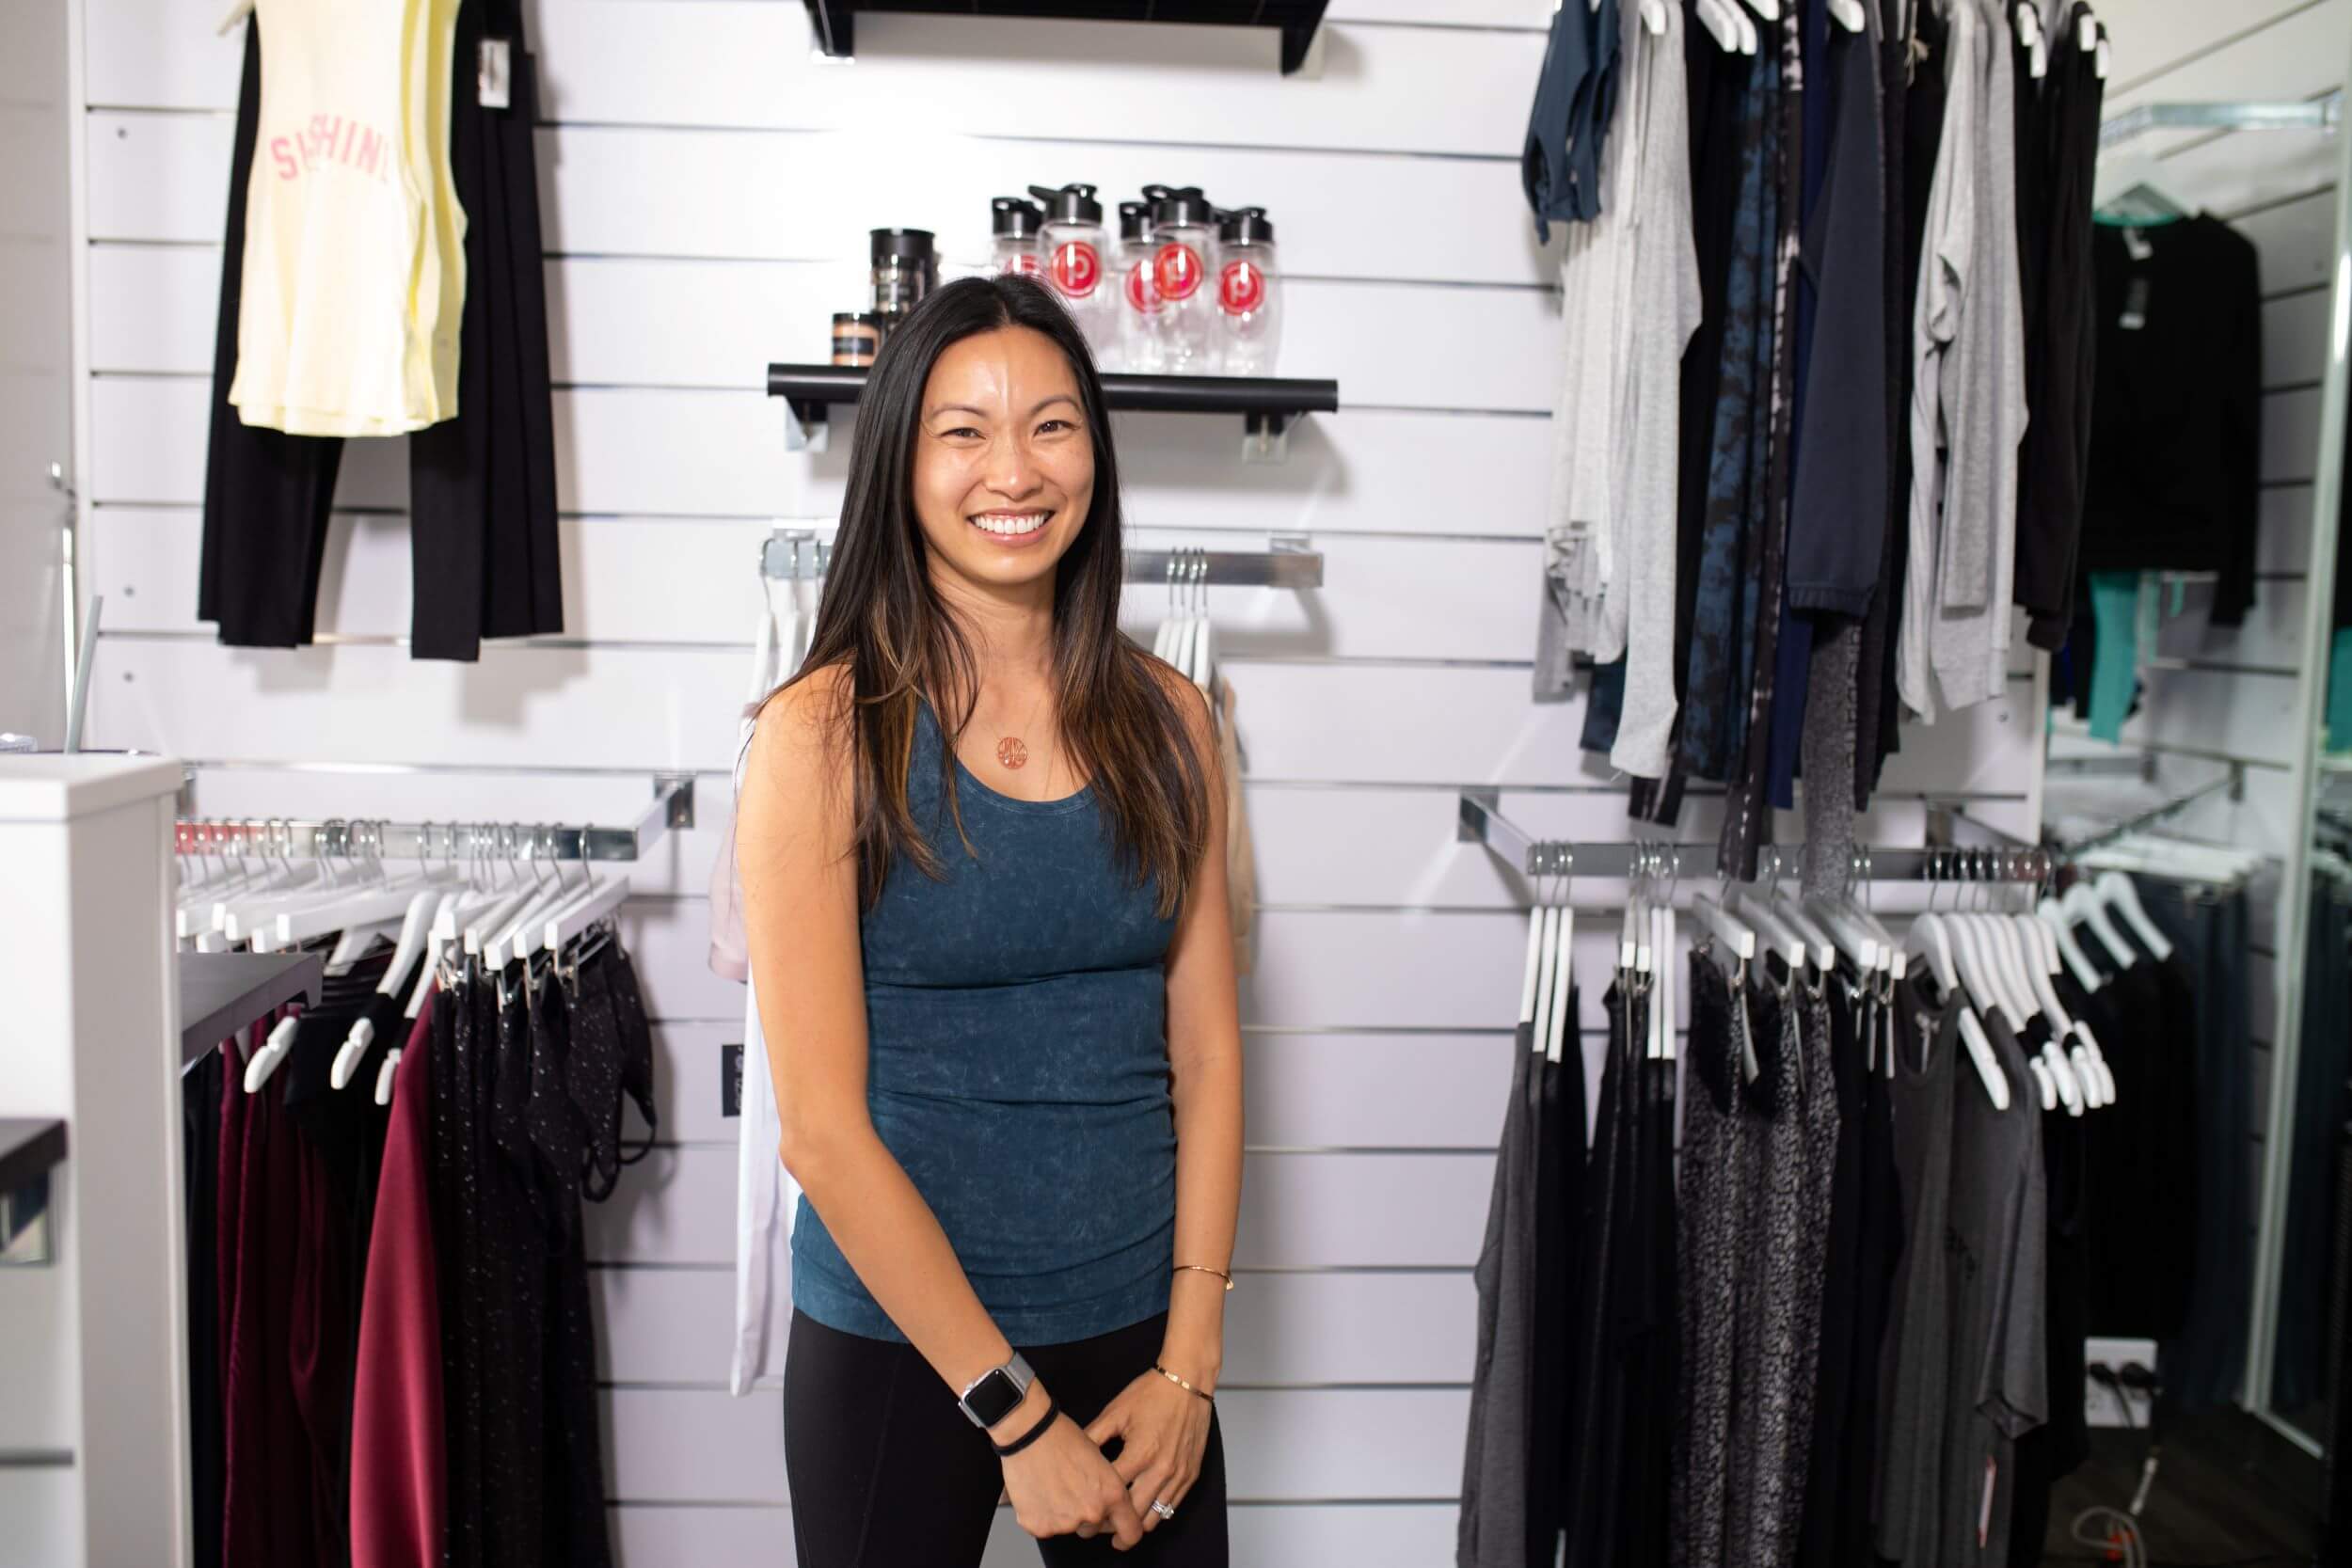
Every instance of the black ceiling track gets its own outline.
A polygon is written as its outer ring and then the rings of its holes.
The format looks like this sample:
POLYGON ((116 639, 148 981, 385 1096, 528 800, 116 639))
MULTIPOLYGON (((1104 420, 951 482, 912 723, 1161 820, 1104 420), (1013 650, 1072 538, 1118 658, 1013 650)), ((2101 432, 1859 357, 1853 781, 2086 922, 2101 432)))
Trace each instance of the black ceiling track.
POLYGON ((804 0, 818 48, 828 56, 847 59, 854 55, 856 16, 878 12, 1271 27, 1280 32, 1280 72, 1291 75, 1301 65, 1323 17, 1327 0, 804 0))

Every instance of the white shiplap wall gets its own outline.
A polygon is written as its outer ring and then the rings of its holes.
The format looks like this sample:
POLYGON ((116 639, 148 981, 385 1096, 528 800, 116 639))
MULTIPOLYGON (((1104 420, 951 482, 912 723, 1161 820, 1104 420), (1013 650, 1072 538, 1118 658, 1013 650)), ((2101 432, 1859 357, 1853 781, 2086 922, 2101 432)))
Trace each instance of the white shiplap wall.
MULTIPOLYGON (((2168 633, 2165 659, 2146 673, 2142 710, 2123 728, 2122 746, 2159 753, 2159 789, 2080 787, 2051 776, 2050 803, 2112 801, 2116 815, 2213 778, 2225 761, 2246 766, 2244 800, 2213 800, 2176 818, 2170 831, 2283 858, 2303 831, 2296 817, 2297 774, 2311 738, 2300 724, 2307 581, 2337 214, 2340 147, 2334 135, 2314 132, 2155 134, 2126 144, 2129 153, 2152 155, 2165 185, 2235 225, 2258 248, 2263 299, 2264 389, 2256 602, 2240 628, 2207 628, 2182 646, 2168 633)), ((2202 8, 2203 18, 2170 17, 2183 46, 2119 60, 2109 114, 2141 103, 2249 99, 2297 102, 2339 88, 2352 47, 2352 0, 2265 0, 2261 3, 2202 8)), ((2256 1161, 2270 1120, 2274 1025, 2294 967, 2279 964, 2279 878, 2267 875, 2252 890, 2252 1043, 2256 1161)), ((2110 752, 2070 719, 2055 725, 2053 755, 2110 752)), ((2170 11, 2173 6, 2100 6, 2125 39, 2137 9, 2170 11)))
MULTIPOLYGON (((1310 532, 1327 562, 1320 593, 1216 590, 1212 602, 1240 701, 1263 907, 1256 975, 1246 985, 1250 1155, 1224 1395, 1239 1563, 1420 1568, 1450 1559, 1471 1353, 1472 1285, 1523 948, 1517 880, 1453 839, 1456 788, 1500 784, 1505 811, 1540 833, 1599 840, 1628 836, 1620 789, 1575 747, 1581 709, 1527 702, 1558 315, 1551 260, 1533 245, 1515 163, 1549 0, 1335 0, 1315 67, 1281 79, 1270 34, 867 18, 854 67, 813 63, 798 0, 545 0, 532 14, 548 120, 541 133, 568 635, 487 650, 474 668, 408 662, 405 455, 387 443, 347 454, 318 622, 332 644, 294 654, 223 650, 193 618, 209 348, 237 51, 210 33, 216 8, 160 0, 80 0, 87 35, 87 550, 108 612, 90 714, 93 745, 151 747, 199 760, 202 812, 615 821, 640 810, 656 769, 699 774, 701 821, 637 868, 628 933, 661 1027, 665 1148, 595 1220, 615 1521, 628 1568, 781 1558, 787 1526, 776 1395, 726 1396, 733 1126, 717 1116, 719 1045, 738 1036, 741 993, 704 966, 707 873, 723 819, 758 540, 771 515, 821 516, 838 507, 847 452, 787 454, 764 363, 819 356, 827 313, 858 299, 864 230, 880 222, 926 223, 968 253, 991 196, 1030 182, 1189 182, 1273 211, 1291 275, 1284 371, 1339 378, 1346 411, 1303 424, 1282 467, 1242 467, 1230 420, 1122 416, 1119 433, 1140 544, 1250 543, 1274 531, 1310 532)), ((2002 703, 1908 737, 1866 837, 1916 843, 1924 794, 1965 797, 2012 831, 2030 831, 2039 738, 2024 677, 2002 703)), ((1034 1560, 1007 1515, 990 1562, 1034 1560)), ((1698 799, 1685 836, 1711 838, 1717 802, 1698 799)), ((1602 962, 1588 954, 1586 1023, 1597 1022, 1602 962)), ((1158 598, 1145 590, 1129 625, 1146 633, 1158 598)))

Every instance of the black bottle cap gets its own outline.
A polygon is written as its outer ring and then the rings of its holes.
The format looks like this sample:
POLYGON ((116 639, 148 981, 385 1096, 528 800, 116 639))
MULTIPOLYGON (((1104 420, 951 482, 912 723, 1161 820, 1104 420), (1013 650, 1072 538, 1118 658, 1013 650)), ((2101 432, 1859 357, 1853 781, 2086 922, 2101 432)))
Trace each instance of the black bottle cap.
POLYGON ((1119 202, 1120 238, 1123 241, 1141 241, 1149 214, 1148 204, 1137 199, 1119 202))
POLYGON ((1017 197, 999 197, 992 200, 993 234, 999 238, 1031 238, 1037 234, 1042 223, 1042 213, 1036 204, 1017 197))
POLYGON ((1275 238, 1274 226, 1267 220, 1263 208, 1248 207, 1224 213, 1220 226, 1220 239, 1226 244, 1248 243, 1273 243, 1275 238))
POLYGON ((1100 226, 1103 216, 1103 205, 1095 197, 1096 186, 1086 183, 1071 183, 1057 189, 1035 185, 1029 187, 1030 194, 1041 203, 1048 222, 1077 222, 1100 226))
POLYGON ((1173 225, 1211 226, 1216 220, 1216 211, 1198 187, 1181 187, 1168 190, 1155 201, 1152 214, 1153 226, 1165 228, 1173 225))
POLYGON ((935 259, 934 237, 931 231, 913 229, 873 229, 869 234, 871 263, 880 264, 893 261, 910 261, 931 264, 935 259))

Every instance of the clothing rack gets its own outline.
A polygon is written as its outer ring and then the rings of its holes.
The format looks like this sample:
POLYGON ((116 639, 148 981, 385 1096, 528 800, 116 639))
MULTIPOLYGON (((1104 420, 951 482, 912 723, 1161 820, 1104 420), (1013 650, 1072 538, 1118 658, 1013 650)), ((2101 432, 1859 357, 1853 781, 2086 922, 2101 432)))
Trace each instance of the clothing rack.
POLYGON ((183 818, 178 825, 178 848, 183 854, 253 851, 264 857, 414 860, 485 857, 540 861, 626 862, 640 860, 668 831, 693 827, 694 779, 689 774, 656 774, 653 781, 657 799, 631 826, 459 822, 394 823, 372 819, 288 820, 183 818))
POLYGON ((2061 853, 2074 858, 2088 854, 2170 818, 2195 805, 2225 792, 2233 804, 2245 800, 2246 767, 2243 762, 2228 762, 2224 775, 2174 796, 2154 806, 2139 811, 2083 840, 2061 847, 2061 853))
POLYGON ((323 997, 323 958, 317 952, 240 953, 183 952, 177 955, 177 976, 182 1022, 182 1061, 184 1066, 291 1001, 317 1002, 323 997))
POLYGON ((2099 131, 2102 150, 2155 129, 2264 130, 2332 130, 2341 120, 2343 93, 2340 89, 2314 100, 2285 102, 2160 103, 2137 105, 2103 122, 2099 131))
MULTIPOLYGON (((1460 789, 1456 842, 1481 843, 1529 876, 1574 875, 1610 879, 1644 874, 1707 876, 1719 870, 1718 845, 1661 840, 1594 843, 1537 839, 1502 815, 1497 808, 1499 790, 1488 788, 1460 789)), ((1917 847, 1857 847, 1858 879, 1887 881, 2038 882, 2046 879, 2052 858, 2039 847, 2020 845, 1972 847, 1925 844, 1917 847)), ((1802 859, 1802 845, 1765 846, 1782 865, 1793 866, 1802 859)))
POLYGON ((2152 749, 2136 753, 2119 752, 2045 758, 2045 769, 2085 776, 2133 776, 2147 784, 2153 784, 2157 778, 2158 753, 2152 749))
MULTIPOLYGON (((1306 535, 1271 534, 1266 550, 1127 549, 1122 553, 1125 582, 1311 589, 1324 586, 1324 557, 1306 535)), ((777 527, 760 548, 760 573, 771 580, 820 579, 828 573, 833 546, 813 529, 777 527)))

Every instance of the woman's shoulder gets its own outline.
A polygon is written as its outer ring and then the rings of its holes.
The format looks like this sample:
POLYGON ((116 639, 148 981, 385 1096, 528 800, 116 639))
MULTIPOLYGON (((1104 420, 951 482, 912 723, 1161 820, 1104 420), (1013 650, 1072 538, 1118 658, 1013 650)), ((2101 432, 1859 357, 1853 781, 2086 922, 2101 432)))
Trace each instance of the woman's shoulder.
POLYGON ((770 694, 757 707, 747 757, 747 773, 762 773, 796 784, 834 775, 848 764, 853 727, 842 721, 850 707, 851 679, 846 661, 806 670, 770 694))
POLYGON ((1138 646, 1132 651, 1137 663, 1158 685, 1183 722, 1186 736, 1205 758, 1216 753, 1216 733, 1206 695, 1197 684, 1169 662, 1138 646))

